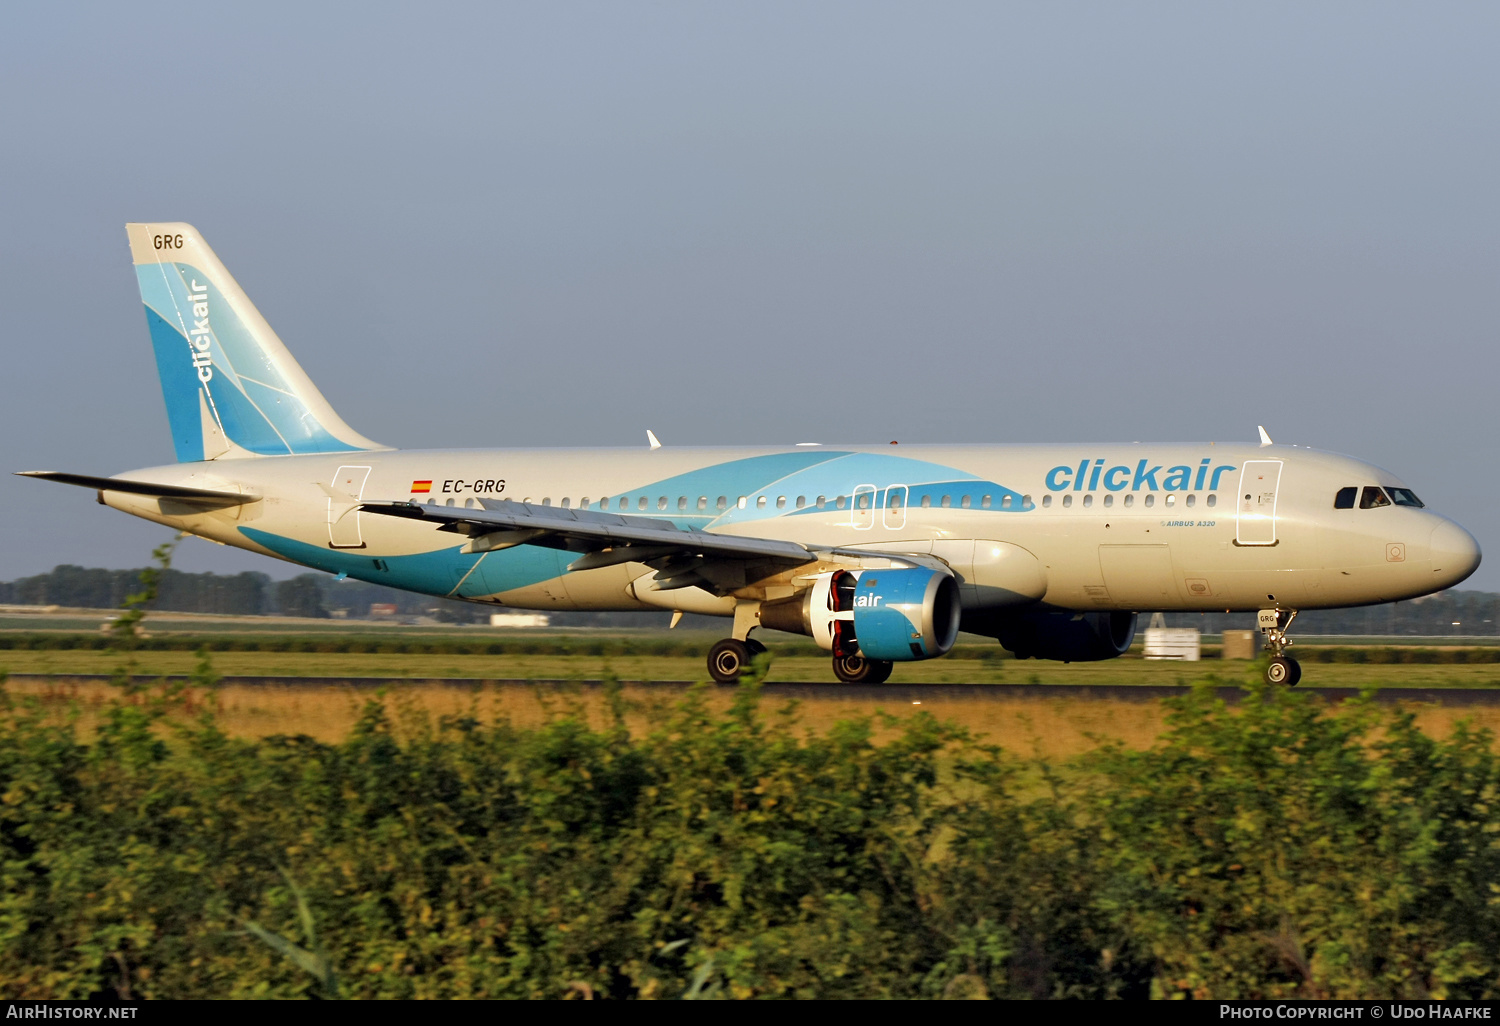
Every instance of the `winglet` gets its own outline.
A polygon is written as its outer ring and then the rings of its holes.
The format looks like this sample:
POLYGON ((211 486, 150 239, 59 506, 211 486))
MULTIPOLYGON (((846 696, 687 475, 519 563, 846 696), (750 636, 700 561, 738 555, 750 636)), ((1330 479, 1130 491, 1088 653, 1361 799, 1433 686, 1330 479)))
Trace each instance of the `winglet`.
POLYGON ((660 442, 653 432, 649 428, 646 433, 648 438, 649 447, 652 451, 662 447, 660 442))
POLYGON ((1269 446, 1273 444, 1272 440, 1263 426, 1258 426, 1258 429, 1261 447, 1269 446))

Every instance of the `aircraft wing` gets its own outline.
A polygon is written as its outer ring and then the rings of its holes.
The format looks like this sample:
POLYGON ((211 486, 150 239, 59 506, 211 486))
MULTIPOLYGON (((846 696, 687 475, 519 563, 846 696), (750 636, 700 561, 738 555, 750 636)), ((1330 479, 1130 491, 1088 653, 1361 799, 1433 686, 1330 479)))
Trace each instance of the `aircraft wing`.
POLYGON ((654 568, 657 590, 696 586, 725 594, 752 581, 820 558, 803 545, 788 541, 716 534, 679 527, 667 520, 530 504, 509 500, 480 500, 484 508, 433 506, 407 502, 363 502, 358 509, 365 512, 435 523, 436 529, 470 537, 465 552, 486 552, 527 544, 579 552, 582 556, 569 565, 570 572, 635 562, 654 568))

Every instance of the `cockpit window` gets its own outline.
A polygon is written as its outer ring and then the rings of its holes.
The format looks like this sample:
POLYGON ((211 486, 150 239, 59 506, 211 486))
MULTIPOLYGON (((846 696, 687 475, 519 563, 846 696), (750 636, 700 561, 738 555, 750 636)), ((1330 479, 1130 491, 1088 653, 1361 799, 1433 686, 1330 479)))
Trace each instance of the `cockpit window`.
POLYGON ((1380 487, 1366 486, 1363 490, 1360 502, 1360 509, 1369 509, 1391 505, 1391 501, 1380 487))
POLYGON ((1355 501, 1357 496, 1358 488, 1354 486, 1349 486, 1340 489, 1336 494, 1334 504, 1334 509, 1353 509, 1355 505, 1355 501))
POLYGON ((1386 489, 1396 505, 1424 508, 1424 504, 1415 494, 1412 490, 1404 488, 1392 488, 1386 489))

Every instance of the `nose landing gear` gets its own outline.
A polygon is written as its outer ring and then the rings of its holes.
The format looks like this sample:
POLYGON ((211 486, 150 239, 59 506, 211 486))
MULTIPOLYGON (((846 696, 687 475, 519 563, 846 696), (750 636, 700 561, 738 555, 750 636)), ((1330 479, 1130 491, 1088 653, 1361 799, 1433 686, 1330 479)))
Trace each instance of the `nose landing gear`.
POLYGON ((1293 644, 1288 637, 1289 628, 1297 614, 1297 610, 1263 609, 1258 612, 1258 625, 1265 636, 1265 644, 1272 657, 1265 671, 1265 682, 1273 685, 1296 686, 1301 678, 1301 668, 1297 660, 1285 655, 1285 650, 1293 644))

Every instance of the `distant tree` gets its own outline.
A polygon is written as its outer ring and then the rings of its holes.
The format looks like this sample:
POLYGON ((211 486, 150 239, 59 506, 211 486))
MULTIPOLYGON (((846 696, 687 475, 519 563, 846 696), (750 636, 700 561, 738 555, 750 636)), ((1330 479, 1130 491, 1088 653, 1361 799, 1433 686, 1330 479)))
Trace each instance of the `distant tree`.
POLYGON ((442 601, 433 607, 429 607, 430 613, 438 622, 454 624, 470 624, 487 622, 490 610, 486 607, 470 603, 451 601, 442 601))
POLYGON ((210 573, 196 574, 168 571, 163 576, 158 597, 154 605, 155 609, 196 612, 247 615, 260 615, 267 611, 269 578, 262 574, 248 572, 230 576, 223 576, 210 573))
POLYGON ((276 605, 281 615, 315 618, 328 618, 329 614, 324 604, 322 578, 316 574, 303 574, 289 580, 279 582, 276 587, 276 605))
POLYGON ((14 583, 15 602, 24 604, 69 606, 92 608, 113 608, 119 606, 126 596, 139 588, 140 578, 138 570, 110 570, 61 564, 47 574, 21 579, 14 583))

